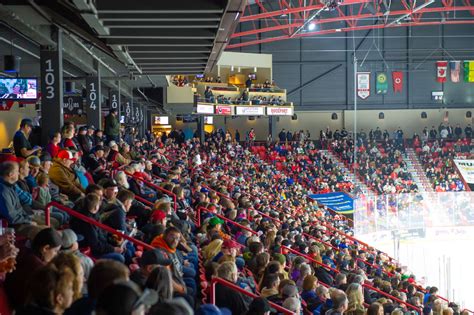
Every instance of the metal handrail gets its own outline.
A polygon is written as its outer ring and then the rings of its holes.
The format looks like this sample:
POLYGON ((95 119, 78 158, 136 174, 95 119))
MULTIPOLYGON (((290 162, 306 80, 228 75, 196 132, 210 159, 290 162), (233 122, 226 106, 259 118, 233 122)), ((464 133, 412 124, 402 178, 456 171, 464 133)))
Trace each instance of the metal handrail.
POLYGON ((99 228, 129 241, 135 244, 143 247, 145 249, 152 250, 155 248, 150 245, 121 232, 116 230, 111 227, 78 212, 57 202, 53 201, 46 205, 45 210, 45 222, 47 226, 51 226, 51 222, 50 211, 51 207, 54 207, 69 214, 70 215, 88 223, 98 227, 99 228))
POLYGON ((217 217, 221 218, 223 220, 249 232, 255 235, 257 235, 259 234, 250 228, 242 225, 222 215, 215 213, 208 209, 203 207, 199 207, 197 210, 197 221, 196 226, 199 227, 201 226, 201 211, 208 212, 212 214, 217 217))
POLYGON ((143 182, 144 183, 150 187, 164 192, 168 195, 173 198, 174 204, 174 210, 176 213, 177 209, 177 198, 176 194, 153 183, 143 179, 128 172, 125 172, 126 175, 143 182))

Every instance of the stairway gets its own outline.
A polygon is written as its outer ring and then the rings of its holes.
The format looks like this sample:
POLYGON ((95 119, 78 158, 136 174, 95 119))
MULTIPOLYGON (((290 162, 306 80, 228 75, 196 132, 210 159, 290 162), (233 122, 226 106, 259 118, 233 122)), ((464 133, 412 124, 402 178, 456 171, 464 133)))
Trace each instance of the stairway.
POLYGON ((428 193, 435 192, 430 181, 427 177, 422 165, 416 153, 413 148, 406 148, 406 155, 404 156, 404 160, 407 165, 407 169, 412 175, 413 179, 418 186, 419 192, 424 193, 428 193))
POLYGON ((347 167, 337 156, 330 151, 328 150, 320 150, 320 151, 325 157, 330 158, 333 162, 335 164, 342 170, 343 174, 345 174, 349 180, 350 182, 354 183, 354 186, 358 186, 363 193, 364 195, 368 196, 373 194, 373 192, 367 187, 365 183, 361 182, 359 178, 355 176, 353 172, 349 169, 347 167))

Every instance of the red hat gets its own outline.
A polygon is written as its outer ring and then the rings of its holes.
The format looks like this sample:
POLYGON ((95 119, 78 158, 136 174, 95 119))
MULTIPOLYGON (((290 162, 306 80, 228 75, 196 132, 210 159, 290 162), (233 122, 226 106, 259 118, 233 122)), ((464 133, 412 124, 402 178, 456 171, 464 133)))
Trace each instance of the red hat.
POLYGON ((150 218, 152 222, 161 221, 165 218, 166 218, 166 213, 160 210, 155 210, 152 214, 150 218))
POLYGON ((67 150, 62 150, 58 152, 57 158, 61 159, 65 159, 70 160, 74 162, 76 161, 76 159, 71 151, 67 150))
POLYGON ((223 242, 222 247, 227 248, 239 248, 239 247, 238 243, 235 242, 231 240, 228 239, 223 242))

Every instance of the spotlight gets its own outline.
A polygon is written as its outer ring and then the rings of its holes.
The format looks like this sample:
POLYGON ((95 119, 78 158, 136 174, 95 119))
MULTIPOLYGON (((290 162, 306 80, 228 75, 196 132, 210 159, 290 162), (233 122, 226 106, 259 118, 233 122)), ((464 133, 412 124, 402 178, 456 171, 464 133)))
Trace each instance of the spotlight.
POLYGON ((308 24, 308 31, 314 31, 316 28, 316 24, 313 22, 312 22, 308 24))
POLYGON ((14 73, 18 73, 20 69, 20 64, 21 58, 20 56, 10 55, 5 55, 4 58, 4 70, 5 72, 14 73))

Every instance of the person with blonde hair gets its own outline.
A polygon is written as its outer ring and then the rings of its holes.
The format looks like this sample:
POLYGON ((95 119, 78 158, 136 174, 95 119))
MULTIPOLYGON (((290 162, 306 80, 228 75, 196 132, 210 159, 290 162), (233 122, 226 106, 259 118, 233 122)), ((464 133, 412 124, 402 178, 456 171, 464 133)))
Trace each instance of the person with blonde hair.
POLYGON ((301 298, 307 302, 310 300, 318 298, 315 291, 318 285, 318 280, 316 276, 309 274, 304 279, 302 287, 303 290, 301 294, 301 298))
POLYGON ((60 252, 48 265, 53 265, 60 270, 67 268, 73 273, 74 277, 72 283, 73 293, 73 301, 79 299, 82 295, 82 290, 85 279, 84 278, 84 270, 82 266, 80 258, 75 255, 71 253, 60 252))
POLYGON ((360 312, 365 310, 364 305, 363 307, 364 301, 363 289, 361 285, 357 283, 351 283, 347 288, 346 292, 348 300, 348 305, 347 314, 360 314, 360 312))

